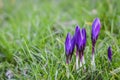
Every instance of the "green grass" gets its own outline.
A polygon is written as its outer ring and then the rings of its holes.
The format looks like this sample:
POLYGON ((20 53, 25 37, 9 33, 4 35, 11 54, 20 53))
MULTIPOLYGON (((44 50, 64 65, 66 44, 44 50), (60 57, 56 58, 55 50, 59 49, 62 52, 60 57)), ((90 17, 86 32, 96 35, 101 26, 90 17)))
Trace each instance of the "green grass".
POLYGON ((76 0, 39 0, 0 0, 0 80, 6 80, 7 78, 5 74, 7 70, 11 70, 13 75, 12 79, 15 80, 111 80, 120 79, 120 69, 119 71, 120 65, 120 7, 119 9, 120 1, 118 0, 76 0), (75 66, 75 53, 74 53, 71 64, 68 67, 65 63, 65 56, 64 45, 65 37, 69 31, 73 35, 76 25, 80 25, 80 28, 85 27, 87 31, 87 45, 85 51, 85 58, 87 69, 85 73, 82 68, 76 71, 75 66), (101 30, 96 46, 95 60, 96 64, 96 71, 92 72, 90 65, 91 57, 91 24, 95 17, 99 17, 102 25, 101 30), (113 56, 111 65, 109 66, 107 58, 107 50, 108 46, 111 46, 113 51, 113 56), (28 71, 26 75, 24 75, 24 71, 28 71), (117 72, 113 71, 117 69, 117 72), (115 73, 111 73, 111 71, 114 72, 115 73))

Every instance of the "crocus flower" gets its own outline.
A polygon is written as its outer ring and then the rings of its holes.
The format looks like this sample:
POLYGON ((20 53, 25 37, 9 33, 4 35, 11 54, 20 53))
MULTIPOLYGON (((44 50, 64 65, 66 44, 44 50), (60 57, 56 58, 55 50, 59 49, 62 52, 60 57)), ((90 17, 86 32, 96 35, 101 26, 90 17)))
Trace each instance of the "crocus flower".
MULTIPOLYGON (((83 48, 82 53, 83 65, 85 64, 84 55, 84 51, 86 44, 86 38, 87 40, 86 35, 86 29, 84 28, 82 29, 83 41, 83 48)), ((84 67, 85 69, 85 66, 84 67)))
POLYGON ((66 59, 66 63, 69 64, 70 60, 71 60, 74 49, 75 45, 75 37, 73 37, 75 36, 71 37, 70 33, 68 33, 65 41, 65 47, 66 59))
POLYGON ((99 32, 100 32, 101 24, 99 18, 97 18, 93 21, 91 33, 92 47, 92 59, 91 63, 94 69, 95 67, 95 61, 94 57, 95 49, 94 50, 96 42, 98 38, 99 32))
POLYGON ((111 63, 112 59, 112 51, 111 47, 108 47, 108 59, 111 63))
POLYGON ((78 44, 77 39, 78 33, 80 30, 80 29, 77 25, 75 32, 75 39, 76 37, 75 42, 77 43, 75 43, 77 48, 76 51, 76 69, 78 69, 78 65, 79 57, 79 50, 78 46, 77 42, 78 44))
POLYGON ((75 31, 76 41, 75 40, 76 44, 76 49, 77 47, 76 54, 76 69, 78 69, 78 59, 80 59, 80 66, 81 68, 82 64, 85 64, 84 57, 84 51, 86 44, 86 31, 84 27, 81 31, 79 27, 80 26, 77 26, 75 31))

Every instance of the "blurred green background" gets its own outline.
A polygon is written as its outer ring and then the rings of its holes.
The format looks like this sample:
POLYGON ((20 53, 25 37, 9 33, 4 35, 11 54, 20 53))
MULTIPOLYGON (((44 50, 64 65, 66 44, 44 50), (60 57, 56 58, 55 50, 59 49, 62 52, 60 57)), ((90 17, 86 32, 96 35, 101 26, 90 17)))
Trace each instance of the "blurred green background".
POLYGON ((84 80, 94 79, 101 80, 105 80, 112 79, 110 80, 120 79, 120 45, 120 10, 119 6, 120 4, 120 0, 0 0, 0 80, 9 79, 5 74, 9 69, 13 75, 11 79, 20 80, 18 79, 25 80, 60 80, 60 79, 64 80, 68 79, 73 80, 83 79, 84 80), (75 55, 74 53, 72 61, 69 67, 69 71, 67 71, 67 66, 65 62, 64 41, 67 34, 69 31, 73 36, 75 29, 76 25, 78 25, 82 28, 85 27, 87 31, 87 45, 85 51, 85 58, 86 62, 87 70, 86 72, 82 72, 80 68, 77 72, 75 69, 75 55), (96 17, 100 18, 102 26, 100 34, 97 42, 96 49, 96 64, 97 68, 96 72, 91 72, 90 68, 91 52, 91 26, 93 21, 96 17), (107 54, 107 50, 108 46, 111 46, 113 51, 113 60, 110 66, 108 66, 107 54))

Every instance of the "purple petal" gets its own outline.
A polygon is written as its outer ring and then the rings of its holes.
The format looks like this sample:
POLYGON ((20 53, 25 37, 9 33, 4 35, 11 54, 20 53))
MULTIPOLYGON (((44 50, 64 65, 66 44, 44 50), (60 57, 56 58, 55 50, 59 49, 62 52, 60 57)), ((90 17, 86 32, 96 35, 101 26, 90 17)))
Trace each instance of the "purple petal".
POLYGON ((76 41, 75 35, 71 38, 70 32, 69 34, 68 32, 65 42, 65 48, 66 58, 66 62, 68 65, 70 60, 71 60, 74 49, 75 45, 75 41, 76 41))
POLYGON ((112 51, 110 46, 108 49, 108 57, 109 61, 112 61, 112 51))
POLYGON ((80 30, 79 26, 76 26, 75 32, 75 36, 77 39, 78 33, 80 30))
POLYGON ((81 31, 80 29, 77 25, 75 32, 76 40, 76 45, 78 50, 80 51, 84 49, 86 44, 86 31, 84 27, 81 31))
POLYGON ((86 29, 84 27, 82 30, 82 35, 84 36, 83 43, 84 48, 86 45, 86 29))
POLYGON ((76 26, 75 32, 75 36, 76 40, 75 40, 77 48, 78 50, 79 47, 80 39, 79 35, 80 37, 80 30, 79 26, 76 26))
POLYGON ((94 39, 96 41, 98 37, 100 31, 101 25, 99 18, 97 18, 93 21, 92 28, 92 32, 91 35, 92 33, 91 37, 93 41, 94 39))
POLYGON ((74 35, 71 40, 71 52, 73 53, 76 41, 76 39, 75 35, 74 35))
POLYGON ((65 47, 66 55, 69 55, 70 54, 71 42, 71 37, 70 33, 68 33, 65 41, 65 47))
POLYGON ((76 43, 79 50, 81 49, 82 43, 82 37, 81 39, 82 34, 81 36, 81 31, 79 30, 77 34, 76 43))
POLYGON ((75 32, 77 32, 81 29, 80 28, 79 26, 76 26, 75 32))

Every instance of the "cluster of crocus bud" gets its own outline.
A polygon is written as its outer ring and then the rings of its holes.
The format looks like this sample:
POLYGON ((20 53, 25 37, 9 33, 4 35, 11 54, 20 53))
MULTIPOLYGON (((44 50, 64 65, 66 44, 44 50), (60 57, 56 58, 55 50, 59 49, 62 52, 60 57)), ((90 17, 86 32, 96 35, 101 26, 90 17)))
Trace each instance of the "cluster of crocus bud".
POLYGON ((84 51, 86 44, 86 29, 84 28, 81 29, 81 31, 79 26, 76 26, 75 33, 72 38, 71 34, 70 36, 70 33, 68 33, 65 41, 65 47, 66 59, 66 63, 69 64, 71 60, 72 56, 72 55, 74 51, 75 45, 76 47, 76 68, 77 70, 79 68, 79 64, 81 68, 83 64, 84 65, 85 64, 84 55, 84 51), (80 65, 79 63, 80 60, 80 65))
MULTIPOLYGON (((71 33, 68 33, 65 41, 65 47, 66 59, 66 63, 69 64, 71 60, 73 52, 74 52, 74 48, 76 47, 76 69, 77 69, 80 67, 78 66, 83 67, 81 66, 85 64, 84 53, 85 48, 86 44, 86 39, 87 41, 86 34, 86 30, 87 29, 83 28, 81 30, 79 26, 76 26, 75 33, 72 38, 70 34, 71 33), (79 63, 80 60, 80 65, 79 63)), ((93 69, 95 69, 95 45, 98 38, 98 36, 100 32, 101 24, 99 18, 97 18, 93 21, 92 26, 91 34, 92 48, 92 55, 91 64, 93 69)), ((112 51, 110 46, 108 49, 108 60, 111 61, 112 59, 112 51)))
POLYGON ((84 28, 80 30, 79 26, 77 26, 75 32, 76 41, 75 39, 76 45, 76 69, 78 69, 79 68, 78 61, 80 61, 80 67, 83 67, 81 66, 85 64, 84 55, 84 51, 86 44, 86 29, 84 28))

